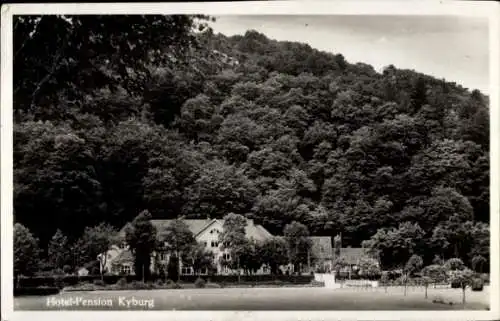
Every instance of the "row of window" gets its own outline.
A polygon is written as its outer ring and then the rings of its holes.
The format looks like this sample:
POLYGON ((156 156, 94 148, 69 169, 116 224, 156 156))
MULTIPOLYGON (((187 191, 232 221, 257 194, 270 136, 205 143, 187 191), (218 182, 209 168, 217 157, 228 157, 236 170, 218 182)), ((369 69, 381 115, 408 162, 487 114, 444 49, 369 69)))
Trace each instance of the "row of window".
MULTIPOLYGON (((167 261, 168 257, 167 258, 167 253, 163 252, 160 252, 157 254, 158 260, 163 261, 167 261)), ((230 260, 230 254, 228 253, 223 253, 223 259, 226 260, 230 260)), ((214 261, 217 257, 215 253, 214 252, 213 256, 214 261)))
MULTIPOLYGON (((120 265, 119 268, 119 273, 122 274, 129 275, 132 271, 131 266, 127 265, 120 265)), ((181 270, 181 274, 186 275, 194 275, 194 269, 191 267, 182 267, 181 270)), ((200 272, 201 275, 204 275, 208 274, 208 270, 206 268, 202 268, 200 272)), ((228 267, 227 266, 223 266, 222 268, 222 272, 225 273, 229 273, 230 271, 228 267)), ((268 267, 264 265, 263 269, 263 273, 267 273, 270 271, 268 267)))

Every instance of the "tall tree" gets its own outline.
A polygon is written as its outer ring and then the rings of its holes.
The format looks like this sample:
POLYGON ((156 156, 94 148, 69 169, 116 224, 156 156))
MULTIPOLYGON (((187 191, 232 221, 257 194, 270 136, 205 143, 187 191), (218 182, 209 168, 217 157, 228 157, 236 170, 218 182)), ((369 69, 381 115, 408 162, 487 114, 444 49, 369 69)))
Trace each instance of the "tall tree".
POLYGON ((49 243, 48 248, 47 255, 48 253, 48 259, 53 268, 62 270, 65 265, 70 262, 70 250, 67 237, 63 234, 61 230, 57 229, 56 233, 54 235, 49 243))
POLYGON ((287 243, 283 238, 279 237, 274 237, 270 239, 263 242, 258 248, 259 257, 262 259, 263 263, 268 265, 270 268, 271 274, 277 274, 280 266, 288 263, 287 243))
POLYGON ((71 103, 70 108, 79 108, 79 100, 93 90, 107 87, 114 91, 120 86, 132 93, 141 93, 144 88, 145 81, 150 75, 149 65, 153 63, 168 66, 181 62, 187 63, 186 57, 191 47, 197 43, 192 31, 194 27, 202 31, 207 28, 204 22, 207 16, 171 15, 120 15, 116 16, 98 15, 71 16, 51 15, 43 16, 16 16, 14 20, 14 93, 15 109, 37 113, 39 117, 48 117, 50 108, 61 117, 65 117, 70 110, 63 110, 59 100, 60 94, 71 103), (35 50, 38 55, 31 55, 35 50))
POLYGON ((149 279, 150 275, 151 255, 157 244, 156 229, 150 221, 152 215, 146 210, 144 210, 129 224, 125 227, 125 237, 126 241, 134 255, 134 267, 135 273, 138 279, 142 279, 144 281, 149 279))
POLYGON ((81 254, 80 260, 82 260, 82 256, 88 262, 81 262, 85 263, 96 260, 99 262, 99 269, 102 279, 105 272, 107 267, 107 260, 108 252, 113 244, 116 244, 119 239, 118 233, 115 228, 110 225, 105 223, 102 223, 93 227, 86 227, 82 236, 77 243, 77 245, 81 254))
MULTIPOLYGON (((181 219, 176 219, 158 236, 160 241, 163 242, 166 248, 171 254, 172 257, 180 258, 177 260, 179 264, 178 269, 180 271, 181 258, 188 256, 192 248, 196 245, 196 241, 195 237, 187 224, 181 219)), ((176 275, 180 276, 180 272, 176 275)))
POLYGON ((247 242, 245 228, 247 224, 247 221, 245 217, 241 215, 233 213, 229 213, 224 218, 223 229, 219 236, 219 240, 222 244, 222 249, 229 251, 232 262, 236 268, 238 272, 238 276, 240 276, 240 257, 242 253, 247 242))
POLYGON ((311 255, 311 251, 312 243, 309 237, 309 232, 306 226, 295 221, 285 226, 283 233, 288 246, 288 252, 290 261, 294 266, 294 271, 299 274, 301 270, 300 268, 301 264, 307 264, 309 256, 311 255))
POLYGON ((13 256, 14 260, 14 276, 16 280, 16 286, 19 276, 23 275, 30 276, 38 269, 40 249, 39 250, 38 241, 31 233, 28 229, 21 224, 17 223, 14 226, 14 238, 13 242, 14 250, 13 256))

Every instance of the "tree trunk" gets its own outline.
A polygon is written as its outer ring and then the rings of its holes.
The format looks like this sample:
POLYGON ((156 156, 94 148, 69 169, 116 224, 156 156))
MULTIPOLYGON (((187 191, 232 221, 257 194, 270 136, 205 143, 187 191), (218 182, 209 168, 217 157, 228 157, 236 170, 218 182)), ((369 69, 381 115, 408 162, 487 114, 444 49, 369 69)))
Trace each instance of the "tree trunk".
POLYGON ((426 285, 425 288, 425 298, 427 299, 428 298, 428 294, 427 289, 428 291, 428 285, 426 285))
POLYGON ((404 296, 408 295, 407 294, 407 282, 408 276, 405 276, 404 283, 404 296))
POLYGON ((465 293, 466 287, 462 286, 462 291, 463 289, 462 294, 462 303, 465 307, 466 299, 466 295, 465 293))
POLYGON ((240 260, 238 255, 237 260, 237 268, 238 278, 238 282, 239 284, 241 280, 240 265, 240 260))

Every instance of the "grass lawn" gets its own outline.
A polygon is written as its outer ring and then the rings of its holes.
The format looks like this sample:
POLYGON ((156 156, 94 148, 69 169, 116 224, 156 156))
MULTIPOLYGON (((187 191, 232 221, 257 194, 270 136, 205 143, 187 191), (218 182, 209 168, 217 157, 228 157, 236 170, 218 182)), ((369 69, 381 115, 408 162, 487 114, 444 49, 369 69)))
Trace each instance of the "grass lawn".
POLYGON ((238 288, 204 289, 150 290, 120 291, 64 292, 54 296, 36 297, 15 297, 15 310, 168 310, 458 310, 462 309, 475 310, 487 310, 489 306, 489 290, 487 286, 483 292, 466 291, 467 302, 465 308, 461 303, 461 289, 428 289, 428 300, 424 298, 424 288, 409 288, 407 296, 403 296, 403 287, 391 287, 386 294, 383 288, 365 289, 346 288, 340 289, 314 288, 238 288), (47 301, 52 299, 88 299, 102 302, 106 300, 111 301, 112 306, 105 306, 95 303, 91 306, 47 307, 47 301), (154 303, 152 307, 143 306, 127 307, 120 304, 120 297, 126 306, 126 300, 136 299, 136 303, 142 300, 149 300, 154 303), (435 303, 431 302, 436 296, 447 302, 453 301, 454 305, 435 303))

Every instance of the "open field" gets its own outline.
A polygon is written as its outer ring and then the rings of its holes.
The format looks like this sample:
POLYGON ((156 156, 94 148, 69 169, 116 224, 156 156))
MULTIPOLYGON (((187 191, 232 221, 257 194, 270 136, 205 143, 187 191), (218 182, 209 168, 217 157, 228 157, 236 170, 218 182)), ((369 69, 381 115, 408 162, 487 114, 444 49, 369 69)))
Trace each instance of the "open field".
POLYGON ((128 309, 141 310, 455 310, 459 309, 480 310, 487 310, 489 306, 489 290, 487 286, 483 292, 472 292, 468 289, 466 293, 467 302, 464 308, 461 303, 461 289, 437 289, 429 288, 427 301, 424 297, 424 288, 409 288, 407 296, 403 296, 403 287, 391 287, 386 294, 383 288, 361 289, 348 288, 340 289, 314 288, 246 288, 200 289, 156 290, 118 291, 66 292, 53 296, 39 297, 18 297, 14 299, 16 310, 124 310, 128 309), (68 306, 48 306, 46 303, 53 299, 95 300, 93 305, 87 306, 78 305, 68 306), (137 303, 143 300, 148 300, 152 306, 127 306, 126 300, 133 300, 137 303), (433 303, 431 299, 439 297, 446 302, 453 301, 454 305, 433 303), (108 305, 103 305, 104 300, 108 300, 108 305))

